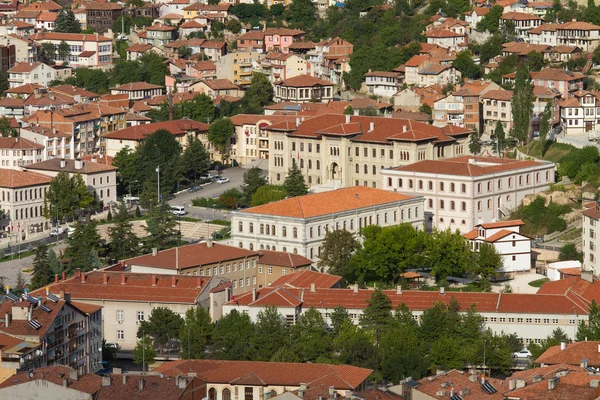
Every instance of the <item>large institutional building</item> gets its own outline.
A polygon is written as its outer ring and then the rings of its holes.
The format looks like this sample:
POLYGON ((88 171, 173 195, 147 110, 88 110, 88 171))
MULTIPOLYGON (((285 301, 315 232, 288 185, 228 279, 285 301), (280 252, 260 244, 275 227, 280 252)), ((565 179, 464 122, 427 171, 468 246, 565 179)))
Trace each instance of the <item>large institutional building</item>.
POLYGON ((438 127, 412 120, 404 119, 325 114, 304 120, 298 116, 295 122, 284 121, 263 127, 269 136, 269 178, 272 184, 282 184, 293 161, 299 165, 309 186, 324 185, 334 188, 357 186, 381 187, 381 169, 406 165, 423 160, 438 160, 468 154, 468 136, 471 131, 464 128, 450 125, 438 127))
POLYGON ((254 250, 262 249, 283 251, 302 255, 314 260, 320 256, 321 245, 327 231, 331 230, 344 229, 357 234, 363 227, 370 225, 389 226, 406 222, 420 228, 423 224, 423 198, 411 196, 360 186, 290 198, 232 213, 232 224, 231 243, 236 246, 254 250))
POLYGON ((538 193, 548 189, 555 179, 555 163, 528 160, 524 161, 504 158, 487 158, 471 156, 463 156, 445 160, 426 160, 402 167, 382 170, 382 189, 425 197, 425 222, 428 229, 435 227, 439 229, 459 229, 463 234, 471 231, 479 220, 487 222, 507 217, 513 209, 520 205, 525 195, 538 193))

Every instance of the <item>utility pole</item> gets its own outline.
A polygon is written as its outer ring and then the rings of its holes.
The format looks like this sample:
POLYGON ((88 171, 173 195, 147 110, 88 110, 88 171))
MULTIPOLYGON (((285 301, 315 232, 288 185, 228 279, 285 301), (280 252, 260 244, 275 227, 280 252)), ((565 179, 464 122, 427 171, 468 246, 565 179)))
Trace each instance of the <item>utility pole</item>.
POLYGON ((160 202, 161 198, 160 191, 160 165, 158 165, 156 169, 158 179, 157 192, 158 196, 157 198, 157 202, 160 202))
POLYGON ((143 330, 142 341, 142 347, 143 355, 142 359, 143 363, 143 369, 142 374, 144 374, 145 370, 145 330, 143 330))

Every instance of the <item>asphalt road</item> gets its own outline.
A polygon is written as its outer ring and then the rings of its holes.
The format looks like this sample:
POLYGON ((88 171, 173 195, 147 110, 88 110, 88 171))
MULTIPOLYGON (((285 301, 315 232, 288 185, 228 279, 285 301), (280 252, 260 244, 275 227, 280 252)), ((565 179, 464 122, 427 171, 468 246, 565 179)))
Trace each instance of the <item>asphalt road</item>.
MULTIPOLYGON (((18 272, 27 269, 33 268, 33 256, 25 257, 20 259, 16 255, 14 260, 5 261, 0 263, 0 277, 5 285, 15 286, 15 285, 18 272)), ((59 245, 52 248, 58 256, 66 248, 66 244, 62 241, 59 245)), ((28 283, 31 279, 31 275, 27 273, 23 273, 24 277, 28 283)))
POLYGON ((229 178, 231 182, 220 184, 214 182, 205 186, 199 191, 191 193, 185 192, 176 195, 175 199, 168 201, 171 206, 185 206, 188 214, 185 216, 204 220, 221 219, 227 219, 229 212, 225 211, 191 206, 192 200, 196 198, 217 198, 228 189, 235 188, 241 189, 243 182, 243 175, 247 170, 237 167, 224 170, 220 176, 229 178))

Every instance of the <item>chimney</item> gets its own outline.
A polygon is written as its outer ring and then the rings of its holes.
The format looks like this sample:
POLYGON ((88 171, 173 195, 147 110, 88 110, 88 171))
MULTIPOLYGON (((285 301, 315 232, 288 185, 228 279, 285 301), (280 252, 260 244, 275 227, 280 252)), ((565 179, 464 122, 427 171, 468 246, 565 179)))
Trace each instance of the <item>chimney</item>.
POLYGON ((210 237, 207 241, 207 248, 211 248, 213 247, 213 243, 211 238, 210 237))
POLYGON ((75 271, 74 276, 76 278, 80 278, 81 273, 81 269, 79 268, 78 267, 75 271))
POLYGON ((591 283, 593 283, 593 271, 583 270, 581 272, 581 277, 582 279, 591 283))
POLYGON ((310 286, 310 291, 311 293, 315 293, 316 291, 316 285, 315 283, 311 283, 310 286))
POLYGON ((307 385, 304 383, 300 383, 300 389, 298 391, 298 397, 302 398, 304 397, 304 393, 307 389, 307 385))
POLYGON ((109 376, 103 376, 102 379, 102 386, 111 386, 111 377, 109 376))
POLYGON ((64 290, 60 290, 60 294, 59 294, 61 299, 64 299, 65 295, 65 294, 64 290))
POLYGON ((56 274, 55 275, 54 283, 57 284, 59 283, 59 276, 60 275, 56 274))
POLYGON ((408 128, 405 124, 403 127, 403 132, 407 132, 408 128))
POLYGON ((76 381, 78 380, 78 374, 76 370, 71 370, 70 373, 70 379, 76 381))
POLYGON ((353 287, 353 293, 357 294, 358 292, 359 294, 359 289, 358 284, 354 284, 353 287))
POLYGON ((334 397, 335 390, 334 386, 330 386, 329 389, 329 396, 330 398, 334 397))
POLYGON ((195 287, 200 288, 202 285, 202 278, 198 277, 197 280, 197 286, 195 287))
POLYGON ((523 379, 517 379, 516 382, 516 389, 522 388, 525 387, 525 380, 523 379))
POLYGON ((11 313, 7 312, 5 314, 5 328, 9 328, 10 324, 10 314, 11 313))
POLYGON ((140 378, 138 382, 138 391, 142 391, 144 387, 144 379, 142 378, 140 378))
POLYGON ((172 276, 172 287, 176 287, 177 280, 176 276, 172 276))
POLYGON ((555 389, 555 388, 559 382, 560 378, 556 377, 554 377, 549 379, 548 380, 548 390, 552 390, 555 389))
POLYGON ((346 115, 345 121, 346 119, 346 124, 349 124, 351 120, 351 116, 350 115, 346 115))
POLYGON ((399 284, 396 289, 396 294, 400 295, 401 293, 402 295, 402 288, 399 284))
POLYGON ((184 377, 180 377, 178 378, 180 379, 176 380, 176 384, 179 389, 185 389, 187 386, 187 381, 184 377))
POLYGON ((126 278, 125 274, 122 274, 121 277, 121 285, 125 285, 126 283, 126 278))
POLYGON ((62 280, 65 281, 66 279, 66 273, 64 270, 62 273, 62 280))
POLYGON ((445 287, 441 286, 439 289, 439 294, 441 295, 445 295, 445 287))
POLYGON ((66 161, 65 159, 61 159, 60 162, 60 168, 62 169, 66 167, 66 161))
POLYGON ((84 284, 86 281, 85 273, 81 273, 80 275, 81 279, 81 283, 84 284))
POLYGON ((66 302, 70 302, 70 293, 66 293, 65 291, 63 300, 66 302))
POLYGON ((158 253, 158 248, 154 247, 153 249, 152 247, 152 256, 156 256, 158 253))
POLYGON ((107 273, 104 273, 103 276, 103 284, 106 285, 108 280, 108 278, 107 273))
POLYGON ((68 379, 65 377, 62 378, 63 386, 64 387, 68 387, 68 379))
POLYGON ((252 290, 252 300, 253 302, 256 301, 257 297, 257 290, 258 289, 254 288, 252 290))
POLYGON ((566 342, 562 341, 561 341, 560 345, 560 349, 563 350, 567 349, 566 348, 566 342))
POLYGON ((152 286, 155 287, 156 285, 156 275, 152 275, 152 286))
POLYGON ((477 381, 477 375, 475 374, 471 374, 469 377, 469 381, 473 383, 476 383, 477 381))
POLYGON ((122 376, 122 382, 124 386, 127 382, 127 376, 125 375, 122 376))
POLYGON ((374 129, 374 122, 370 122, 369 126, 370 128, 369 127, 369 132, 372 132, 374 129))
POLYGON ((79 159, 76 159, 74 163, 75 169, 77 170, 81 170, 83 167, 83 161, 79 159))

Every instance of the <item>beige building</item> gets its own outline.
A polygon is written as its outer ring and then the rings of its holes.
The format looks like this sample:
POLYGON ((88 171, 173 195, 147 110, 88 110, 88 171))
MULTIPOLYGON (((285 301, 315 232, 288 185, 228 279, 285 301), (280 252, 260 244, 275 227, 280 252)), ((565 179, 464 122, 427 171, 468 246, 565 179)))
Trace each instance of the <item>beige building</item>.
POLYGON ((50 82, 56 79, 57 75, 56 70, 46 64, 38 62, 33 63, 25 62, 15 64, 11 69, 8 70, 8 79, 10 87, 11 88, 19 87, 28 84, 39 84, 45 87, 48 87, 50 82))
POLYGON ((302 255, 315 261, 321 254, 321 245, 328 231, 343 229, 358 235, 362 228, 369 225, 391 226, 405 222, 417 227, 423 226, 423 198, 387 192, 362 186, 358 186, 326 192, 305 195, 278 201, 232 213, 232 222, 231 243, 239 248, 277 250, 302 255))
POLYGON ((228 280, 233 293, 236 294, 270 285, 274 281, 281 277, 302 269, 310 269, 312 261, 296 254, 265 250, 253 251, 241 248, 214 243, 210 241, 183 246, 125 260, 126 269, 134 273, 147 273, 173 275, 216 276, 228 280))
POLYGON ((489 158, 470 156, 464 156, 446 160, 428 160, 401 167, 382 170, 382 186, 385 190, 425 197, 425 222, 428 229, 457 229, 464 233, 471 231, 479 221, 489 222, 509 216, 511 211, 520 205, 526 195, 538 193, 548 189, 555 179, 555 164, 550 162, 525 161, 502 158, 489 158))
MULTIPOLYGON (((138 342, 137 331, 140 322, 147 320, 154 308, 165 307, 183 317, 189 308, 201 306, 212 312, 220 310, 221 305, 213 303, 210 293, 211 289, 219 284, 220 280, 208 277, 176 276, 104 270, 82 273, 78 269, 74 276, 67 279, 64 274, 61 281, 57 275, 54 283, 48 285, 50 293, 68 293, 71 299, 103 307, 102 330, 104 339, 108 342, 117 343, 120 349, 132 350, 138 342)), ((35 297, 44 290, 40 289, 32 293, 35 297)))
POLYGON ((89 161, 78 159, 62 159, 55 158, 29 165, 26 167, 32 171, 54 178, 62 171, 66 172, 71 176, 75 174, 80 174, 89 190, 93 191, 99 201, 106 205, 117 200, 117 189, 116 174, 117 168, 101 162, 89 161))
POLYGON ((587 209, 582 214, 583 218, 582 237, 582 250, 584 254, 583 265, 583 269, 592 271, 597 275, 600 271, 600 248, 598 241, 600 225, 597 221, 600 221, 600 206, 598 202, 593 202, 586 204, 587 209))
POLYGON ((469 154, 468 137, 470 130, 450 125, 442 127, 437 127, 407 119, 326 114, 314 117, 304 121, 298 116, 295 123, 287 121, 271 125, 266 130, 269 136, 269 179, 274 184, 282 184, 293 161, 300 167, 309 186, 323 185, 329 188, 359 186, 381 187, 381 169, 405 165, 424 160, 437 160, 469 154))
POLYGON ((0 164, 2 168, 20 169, 25 166, 43 160, 44 145, 19 137, 2 137, 0 140, 0 164))
POLYGON ((481 100, 483 105, 483 133, 490 135, 493 135, 499 121, 502 125, 506 136, 512 128, 513 123, 512 114, 512 101, 513 91, 505 90, 490 90, 481 96, 481 100))
POLYGON ((279 81, 274 83, 274 102, 310 102, 314 101, 319 102, 327 102, 333 99, 333 89, 334 83, 316 78, 309 75, 298 75, 291 78, 279 81))
POLYGON ((44 174, 28 171, 9 169, 0 169, 0 184, 1 198, 0 207, 4 212, 0 221, 1 229, 7 232, 15 235, 15 242, 18 235, 22 240, 27 238, 29 234, 40 232, 49 228, 47 219, 43 217, 44 197, 52 179, 44 174))

